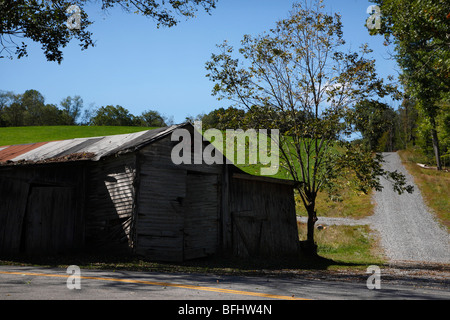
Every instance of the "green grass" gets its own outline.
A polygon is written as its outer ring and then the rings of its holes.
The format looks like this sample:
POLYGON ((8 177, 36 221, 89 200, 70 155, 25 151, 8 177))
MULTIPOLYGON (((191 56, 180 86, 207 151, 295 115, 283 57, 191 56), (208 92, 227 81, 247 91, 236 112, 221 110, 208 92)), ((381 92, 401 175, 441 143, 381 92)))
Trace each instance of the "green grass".
POLYGON ((415 183, 420 190, 425 202, 434 212, 443 225, 447 226, 447 230, 450 230, 450 197, 449 193, 450 187, 450 172, 444 171, 439 171, 432 169, 425 169, 418 166, 416 161, 419 157, 414 150, 403 150, 398 152, 399 155, 403 163, 408 171, 414 178, 415 183))
MULTIPOLYGON (((315 233, 315 237, 318 248, 318 255, 324 258, 329 259, 335 262, 334 268, 338 268, 343 265, 350 264, 365 266, 370 265, 380 265, 385 263, 382 250, 379 246, 376 238, 372 231, 367 225, 355 226, 328 226, 322 230, 316 229, 315 233)), ((302 239, 306 238, 306 224, 302 223, 298 223, 299 237, 302 239)))
POLYGON ((29 127, 6 127, 0 128, 0 146, 41 142, 70 139, 122 134, 138 132, 141 131, 155 129, 148 127, 135 127, 113 126, 31 126, 29 127))
MULTIPOLYGON (((316 205, 317 215, 320 217, 327 217, 348 218, 359 219, 371 216, 374 212, 374 205, 372 201, 372 192, 366 194, 357 192, 347 189, 342 189, 342 197, 341 201, 333 201, 324 193, 319 193, 316 200, 316 205)), ((296 202, 296 207, 297 215, 306 217, 307 213, 298 194, 297 193, 295 198, 296 202)))

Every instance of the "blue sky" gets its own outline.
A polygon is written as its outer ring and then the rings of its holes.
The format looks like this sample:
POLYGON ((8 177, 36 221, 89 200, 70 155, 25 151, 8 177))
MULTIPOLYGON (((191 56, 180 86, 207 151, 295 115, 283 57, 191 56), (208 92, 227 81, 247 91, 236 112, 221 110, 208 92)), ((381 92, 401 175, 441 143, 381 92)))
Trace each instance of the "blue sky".
MULTIPOLYGON (((209 112, 221 106, 227 107, 229 102, 219 102, 210 94, 213 83, 206 78, 205 62, 209 60, 212 53, 217 52, 216 45, 226 40, 236 46, 245 34, 255 35, 270 29, 276 21, 286 17, 294 1, 290 0, 219 0, 211 15, 199 11, 196 19, 184 20, 176 27, 157 29, 155 21, 138 15, 125 13, 119 8, 111 10, 106 14, 100 10, 100 5, 95 2, 85 9, 94 23, 90 28, 97 46, 81 51, 76 41, 63 49, 64 59, 61 64, 47 61, 39 46, 29 42, 29 56, 18 60, 0 59, 0 90, 22 93, 28 89, 35 89, 43 94, 46 102, 58 105, 64 97, 78 95, 82 97, 85 106, 121 105, 137 116, 145 110, 156 110, 167 116, 173 116, 175 123, 183 122, 186 116, 209 112)), ((344 37, 351 48, 357 50, 361 44, 366 43, 374 50, 372 57, 376 58, 379 75, 397 75, 395 62, 389 59, 390 48, 384 48, 382 36, 370 37, 364 24, 368 16, 366 11, 371 3, 365 0, 325 0, 326 10, 342 14, 344 29, 344 37)))

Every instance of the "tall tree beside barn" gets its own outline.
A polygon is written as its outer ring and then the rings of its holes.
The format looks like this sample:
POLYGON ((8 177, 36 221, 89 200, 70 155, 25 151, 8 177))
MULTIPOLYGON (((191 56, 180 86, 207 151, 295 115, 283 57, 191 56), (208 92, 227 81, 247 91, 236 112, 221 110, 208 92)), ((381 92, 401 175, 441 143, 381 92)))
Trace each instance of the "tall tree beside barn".
POLYGON ((237 106, 262 115, 253 117, 255 127, 271 129, 283 128, 279 146, 282 166, 289 171, 308 214, 308 228, 307 239, 301 243, 306 253, 317 254, 317 248, 314 238, 314 227, 317 220, 316 199, 319 192, 337 193, 345 184, 366 193, 373 188, 380 190, 379 176, 385 176, 393 181, 394 190, 400 192, 412 190, 406 185, 404 177, 396 172, 383 171, 381 155, 374 156, 359 145, 349 143, 346 138, 354 131, 352 125, 354 114, 351 108, 356 102, 373 97, 386 95, 394 91, 393 87, 384 83, 376 74, 374 61, 366 56, 372 52, 364 45, 359 52, 344 52, 344 45, 341 18, 338 14, 331 15, 324 12, 322 1, 305 1, 294 5, 288 17, 277 22, 275 27, 268 32, 255 37, 248 35, 244 37, 239 53, 244 62, 234 57, 234 49, 225 42, 218 46, 221 52, 213 55, 206 65, 208 76, 214 83, 213 95, 233 101, 237 106))
POLYGON ((378 5, 380 10, 380 18, 379 28, 371 28, 370 33, 374 35, 380 34, 385 36, 386 44, 394 44, 396 53, 395 57, 402 70, 402 79, 405 85, 405 90, 416 100, 417 104, 429 123, 435 158, 438 170, 442 170, 440 155, 440 150, 436 119, 441 111, 441 102, 450 90, 450 37, 450 9, 448 0, 371 0, 378 5))

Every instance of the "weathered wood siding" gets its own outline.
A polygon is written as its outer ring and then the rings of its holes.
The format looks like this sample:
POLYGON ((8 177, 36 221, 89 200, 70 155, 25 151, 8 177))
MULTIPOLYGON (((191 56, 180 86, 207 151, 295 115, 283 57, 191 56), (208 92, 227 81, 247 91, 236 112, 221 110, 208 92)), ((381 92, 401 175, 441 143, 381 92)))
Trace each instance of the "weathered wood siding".
POLYGON ((198 173, 189 171, 187 175, 187 189, 186 198, 183 203, 185 208, 184 227, 184 259, 187 260, 207 256, 217 252, 219 241, 219 211, 218 176, 214 174, 210 174, 198 173))
POLYGON ((138 212, 136 225, 137 239, 137 245, 136 252, 152 259, 170 261, 183 261, 183 236, 184 214, 183 200, 186 196, 186 179, 187 171, 173 165, 170 158, 171 150, 171 143, 167 143, 167 139, 162 139, 142 149, 139 154, 139 179, 138 212))
POLYGON ((218 185, 220 178, 221 167, 216 165, 210 166, 203 164, 186 164, 176 165, 172 162, 171 155, 172 149, 178 142, 172 142, 169 136, 141 149, 138 156, 139 162, 139 184, 136 227, 137 237, 137 247, 136 252, 152 259, 170 261, 181 261, 194 258, 203 257, 216 252, 218 245, 219 192, 218 185))
POLYGON ((33 164, 22 164, 0 167, 0 254, 26 253, 31 254, 51 254, 83 248, 89 250, 117 253, 122 250, 134 252, 155 260, 180 261, 203 257, 223 251, 230 251, 239 256, 276 256, 297 253, 298 241, 292 185, 279 181, 242 175, 242 171, 231 165, 196 163, 209 143, 204 141, 199 148, 194 139, 195 132, 193 126, 185 126, 191 137, 187 150, 192 150, 190 164, 174 164, 171 158, 172 151, 180 142, 171 140, 171 134, 164 137, 150 134, 143 140, 129 140, 119 151, 115 138, 96 146, 96 151, 106 155, 98 161, 78 161, 61 163, 33 164))
POLYGON ((295 205, 292 185, 281 183, 264 182, 264 179, 253 179, 242 176, 238 178, 234 176, 231 180, 230 193, 230 207, 233 227, 232 230, 233 252, 235 255, 243 257, 254 256, 273 257, 290 255, 294 255, 298 253, 298 234, 295 213, 295 205))
POLYGON ((89 167, 87 200, 86 217, 86 242, 92 249, 111 250, 127 250, 133 248, 134 238, 134 234, 132 226, 134 222, 135 198, 136 158, 134 154, 129 154, 118 157, 114 157, 96 162, 92 162, 89 167))
POLYGON ((84 210, 85 174, 82 165, 63 163, 61 164, 5 167, 0 169, 0 254, 13 254, 24 253, 29 255, 62 253, 81 248, 84 242, 83 214, 84 210))
POLYGON ((24 181, 22 181, 10 178, 2 177, 0 179, 0 253, 5 254, 14 254, 19 253, 22 231, 23 220, 25 215, 29 190, 29 184, 24 181))

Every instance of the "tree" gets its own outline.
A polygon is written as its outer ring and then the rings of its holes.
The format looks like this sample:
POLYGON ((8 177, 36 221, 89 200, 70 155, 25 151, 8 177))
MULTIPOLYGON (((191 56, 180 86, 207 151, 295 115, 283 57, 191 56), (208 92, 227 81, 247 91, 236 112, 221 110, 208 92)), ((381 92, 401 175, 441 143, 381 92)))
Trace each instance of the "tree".
POLYGON ((2 91, 4 90, 0 91, 0 127, 7 126, 8 122, 5 115, 8 110, 8 109, 15 100, 15 95, 13 92, 9 91, 2 91))
POLYGON ((5 126, 13 126, 15 127, 24 125, 24 114, 25 110, 21 103, 18 101, 18 97, 15 95, 13 99, 9 105, 2 110, 2 119, 5 124, 5 126))
POLYGON ((117 105, 118 106, 107 105, 106 107, 102 107, 96 111, 94 115, 91 120, 91 124, 97 126, 134 126, 135 117, 126 109, 121 106, 117 105))
POLYGON ((381 8, 381 19, 380 28, 374 28, 370 30, 371 34, 384 34, 387 44, 394 43, 396 52, 395 57, 403 72, 401 78, 408 94, 415 98, 418 106, 429 122, 431 135, 435 157, 438 170, 442 169, 440 157, 440 151, 436 120, 437 115, 440 111, 439 104, 445 94, 450 91, 450 37, 450 16, 448 0, 371 0, 381 8))
POLYGON ((74 38, 78 39, 82 50, 94 45, 91 39, 91 33, 86 30, 91 23, 88 19, 85 11, 80 11, 80 19, 79 27, 73 28, 68 28, 66 23, 70 15, 65 11, 72 5, 77 4, 81 6, 84 1, 44 0, 20 0, 16 1, 0 0, 0 53, 6 53, 9 58, 16 56, 20 58, 28 55, 27 44, 23 41, 19 44, 14 41, 24 37, 40 44, 48 61, 56 61, 60 64, 63 55, 61 50, 74 38))
POLYGON ((408 146, 415 146, 416 142, 417 127, 418 113, 413 100, 407 97, 406 96, 397 110, 398 116, 398 121, 399 121, 397 129, 398 145, 397 143, 399 149, 403 148, 404 149, 408 148, 408 146))
POLYGON ((63 124, 68 125, 74 125, 78 122, 77 121, 81 115, 81 111, 83 108, 83 101, 81 97, 77 95, 73 98, 69 96, 62 100, 60 104, 62 108, 62 118, 61 120, 63 124))
POLYGON ((141 126, 156 127, 163 127, 167 125, 165 121, 166 121, 165 117, 164 117, 157 111, 151 110, 147 110, 149 111, 145 111, 141 114, 140 119, 142 119, 141 124, 141 126))
POLYGON ((63 124, 63 112, 54 105, 50 104, 45 104, 45 98, 39 91, 31 89, 32 90, 27 90, 22 94, 15 94, 11 92, 6 92, 0 93, 0 124, 3 126, 34 126, 59 125, 63 124))
POLYGON ((24 125, 28 126, 37 125, 43 125, 42 113, 42 109, 45 105, 45 99, 43 95, 37 90, 31 89, 32 90, 27 90, 20 96, 19 101, 24 111, 23 116, 24 125))
POLYGON ((52 104, 46 104, 41 108, 40 112, 40 116, 42 125, 48 126, 63 125, 63 119, 64 119, 63 115, 63 111, 59 109, 56 105, 52 104))
POLYGON ((315 254, 317 247, 314 240, 314 225, 317 220, 316 203, 318 192, 327 192, 331 194, 349 184, 357 190, 367 192, 373 188, 381 191, 380 176, 384 176, 392 180, 396 192, 412 191, 411 187, 406 185, 404 176, 396 172, 385 171, 382 167, 382 157, 379 153, 375 156, 357 144, 352 144, 345 138, 354 131, 352 124, 354 117, 351 107, 357 102, 375 96, 383 96, 394 91, 393 87, 387 84, 376 75, 374 61, 366 57, 371 51, 364 45, 359 53, 342 51, 344 44, 341 19, 338 14, 331 15, 323 12, 322 1, 315 1, 311 6, 305 1, 301 4, 294 4, 288 18, 278 21, 275 27, 268 32, 255 37, 245 35, 239 53, 244 62, 234 58, 234 49, 225 42, 218 46, 221 52, 213 55, 206 65, 209 79, 214 82, 213 95, 233 101, 237 106, 254 112, 255 126, 264 126, 268 129, 276 129, 281 123, 285 129, 279 140, 281 166, 289 172, 308 214, 307 239, 301 243, 305 252, 315 254))
POLYGON ((364 100, 357 102, 354 108, 355 116, 355 129, 362 134, 364 143, 368 146, 369 150, 382 152, 385 151, 393 152, 394 146, 395 133, 397 122, 397 114, 391 107, 384 103, 373 100, 364 100), (383 141, 383 138, 390 140, 388 141, 383 141))
MULTIPOLYGON (((84 0, 0 0, 0 54, 4 52, 11 58, 15 55, 19 58, 27 56, 27 44, 22 41, 20 45, 15 42, 15 38, 26 38, 41 44, 48 61, 56 61, 60 64, 63 58, 62 49, 74 38, 79 40, 82 50, 93 47, 92 33, 86 30, 92 23, 83 8, 90 1, 84 0)), ((102 0, 102 11, 119 5, 128 12, 135 12, 154 19, 159 26, 171 27, 177 25, 178 21, 175 16, 182 16, 187 18, 194 17, 198 7, 203 7, 208 14, 215 6, 216 0, 185 0, 181 1, 147 0, 102 0)))
POLYGON ((232 129, 236 129, 242 127, 244 122, 244 119, 246 115, 244 110, 232 107, 226 108, 228 109, 222 108, 216 109, 207 114, 201 116, 199 120, 203 121, 202 122, 202 127, 205 129, 213 128, 221 130, 232 129))

